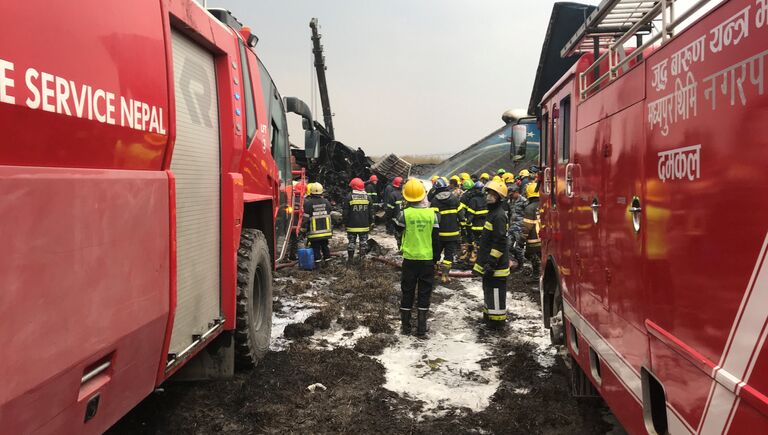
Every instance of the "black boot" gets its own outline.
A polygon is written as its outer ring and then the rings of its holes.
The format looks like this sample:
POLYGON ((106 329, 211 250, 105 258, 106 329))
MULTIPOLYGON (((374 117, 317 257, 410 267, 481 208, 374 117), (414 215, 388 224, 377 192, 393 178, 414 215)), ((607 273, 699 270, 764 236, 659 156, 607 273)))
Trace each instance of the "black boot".
POLYGON ((418 311, 416 336, 422 338, 426 338, 427 326, 427 315, 428 311, 419 309, 418 311))
POLYGON ((354 256, 354 250, 348 250, 347 253, 348 253, 347 266, 351 266, 353 262, 354 256))
POLYGON ((400 309, 401 319, 401 334, 406 335, 410 335, 411 331, 411 310, 400 309))

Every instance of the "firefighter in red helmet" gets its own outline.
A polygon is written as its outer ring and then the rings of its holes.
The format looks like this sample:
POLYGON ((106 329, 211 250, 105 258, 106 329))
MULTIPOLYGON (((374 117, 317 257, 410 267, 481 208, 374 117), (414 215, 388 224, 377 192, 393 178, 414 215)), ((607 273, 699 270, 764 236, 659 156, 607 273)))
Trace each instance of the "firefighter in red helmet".
POLYGON ((363 180, 359 178, 353 178, 349 185, 352 190, 347 196, 343 209, 343 217, 346 228, 348 240, 347 252, 348 256, 347 264, 350 265, 353 261, 356 248, 356 243, 359 254, 359 258, 362 259, 366 252, 366 245, 371 225, 373 221, 373 211, 363 180))
POLYGON ((400 247, 399 232, 394 220, 398 215, 401 209, 403 200, 402 191, 402 177, 395 177, 391 184, 391 188, 388 192, 388 194, 385 198, 385 201, 387 209, 386 219, 387 223, 387 232, 394 235, 397 238, 398 248, 400 247))
MULTIPOLYGON (((365 182, 365 191, 367 192, 371 207, 374 215, 381 205, 379 196, 378 191, 378 178, 375 174, 370 176, 367 182, 365 182)), ((373 224, 373 220, 371 223, 373 224)))

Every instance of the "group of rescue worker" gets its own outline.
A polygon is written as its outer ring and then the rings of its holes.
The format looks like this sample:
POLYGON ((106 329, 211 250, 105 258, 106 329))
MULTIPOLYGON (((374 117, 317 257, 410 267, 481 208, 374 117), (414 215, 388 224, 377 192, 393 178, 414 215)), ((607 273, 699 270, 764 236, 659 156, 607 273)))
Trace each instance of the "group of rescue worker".
MULTIPOLYGON (((435 278, 447 284, 453 266, 459 264, 481 277, 484 296, 483 320, 493 329, 502 329, 506 323, 506 286, 510 271, 510 257, 514 258, 519 269, 529 260, 534 271, 539 268, 540 242, 539 235, 537 166, 533 166, 516 174, 499 169, 493 177, 486 173, 475 175, 463 173, 447 178, 434 175, 429 193, 420 180, 412 178, 405 181, 397 176, 381 190, 378 185, 378 178, 373 174, 366 183, 360 178, 353 178, 349 184, 351 191, 342 205, 342 216, 347 234, 347 265, 354 265, 356 252, 360 259, 367 255, 368 236, 374 225, 375 212, 383 207, 387 234, 394 235, 403 258, 401 280, 401 333, 412 333, 412 311, 415 302, 417 310, 416 337, 426 336, 426 321, 435 278)), ((306 188, 308 196, 304 202, 304 231, 318 263, 330 258, 329 241, 332 237, 331 204, 324 196, 321 183, 310 183, 306 188)))

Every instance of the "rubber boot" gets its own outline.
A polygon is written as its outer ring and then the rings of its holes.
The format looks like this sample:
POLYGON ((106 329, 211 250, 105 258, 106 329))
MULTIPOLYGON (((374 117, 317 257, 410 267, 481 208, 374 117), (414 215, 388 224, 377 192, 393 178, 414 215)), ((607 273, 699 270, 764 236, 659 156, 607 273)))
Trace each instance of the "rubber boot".
POLYGON ((406 310, 402 309, 400 310, 401 318, 401 335, 411 335, 411 310, 406 310))
POLYGON ((478 248, 476 244, 472 244, 471 251, 469 258, 470 265, 471 264, 475 264, 477 259, 477 254, 478 248))
POLYGON ((427 315, 428 311, 419 309, 418 311, 416 336, 420 338, 426 338, 427 326, 427 315))
POLYGON ((442 284, 446 284, 450 282, 450 278, 449 275, 451 267, 445 264, 441 264, 441 282, 442 284))
POLYGON ((349 267, 352 265, 354 258, 354 250, 347 250, 347 253, 348 257, 346 262, 346 266, 349 267))

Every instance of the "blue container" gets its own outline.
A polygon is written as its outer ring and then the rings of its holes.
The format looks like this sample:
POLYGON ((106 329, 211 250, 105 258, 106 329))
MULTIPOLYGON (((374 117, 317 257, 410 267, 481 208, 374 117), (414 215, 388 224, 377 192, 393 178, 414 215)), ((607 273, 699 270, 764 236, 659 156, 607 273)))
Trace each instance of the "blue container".
POLYGON ((313 248, 299 248, 298 251, 298 264, 300 269, 305 270, 313 270, 315 261, 313 248))

